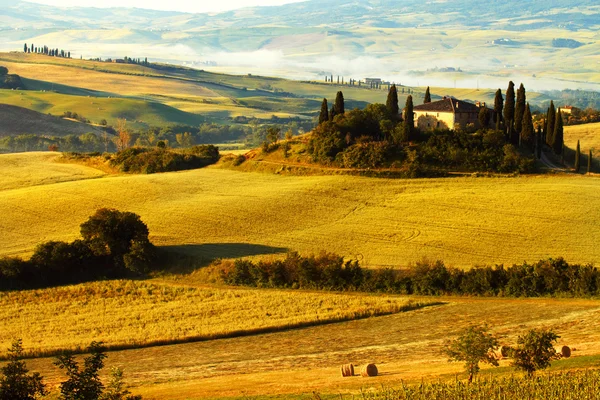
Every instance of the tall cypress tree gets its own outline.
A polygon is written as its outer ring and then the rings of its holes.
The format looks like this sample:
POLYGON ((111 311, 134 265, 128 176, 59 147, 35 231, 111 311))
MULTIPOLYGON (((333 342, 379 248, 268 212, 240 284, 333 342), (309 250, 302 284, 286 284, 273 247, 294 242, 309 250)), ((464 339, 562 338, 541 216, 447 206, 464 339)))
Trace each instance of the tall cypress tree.
POLYGON ((541 159, 542 147, 542 129, 541 125, 538 125, 536 136, 536 153, 537 159, 541 159))
POLYGON ((556 114, 556 118, 554 126, 554 130, 552 147, 553 147, 555 154, 559 155, 562 154, 563 148, 563 136, 564 138, 562 113, 560 108, 556 114))
POLYGON ((592 151, 590 148, 588 156, 587 170, 587 173, 590 174, 592 169, 592 151))
POLYGON ((28 53, 27 52, 28 47, 26 43, 24 45, 24 53, 28 53))
POLYGON ((342 91, 338 91, 336 97, 334 106, 335 110, 335 115, 341 115, 345 113, 345 108, 344 99, 342 91))
POLYGON ((329 121, 333 121, 334 118, 336 114, 335 105, 332 105, 331 109, 329 113, 329 121))
POLYGON ((500 124, 502 120, 503 103, 503 99, 501 89, 497 89, 495 96, 494 107, 494 121, 496 124, 496 129, 499 130, 500 124))
POLYGON ((329 116, 327 99, 325 98, 324 97, 321 107, 321 109, 319 117, 319 124, 320 124, 329 120, 329 116))
POLYGON ((412 95, 409 95, 406 100, 405 113, 403 125, 403 141, 408 141, 412 140, 413 136, 414 128, 414 115, 412 95))
POLYGON ((520 132, 521 144, 526 146, 533 151, 535 147, 535 136, 533 122, 530 108, 529 104, 526 104, 524 114, 521 123, 522 129, 520 132))
POLYGON ((547 114, 546 139, 546 143, 552 147, 554 143, 554 130, 556 119, 556 110, 552 99, 547 114))
MULTIPOLYGON (((506 94, 504 108, 504 119, 506 127, 505 128, 507 133, 509 132, 511 127, 514 127, 515 109, 515 100, 514 83, 511 81, 509 81, 509 85, 507 89, 506 94)), ((512 139, 509 135, 509 139, 513 140, 512 139)))
POLYGON ((428 86, 425 93, 424 100, 424 104, 429 103, 431 102, 430 87, 428 86))
POLYGON ((580 146, 580 142, 578 139, 576 150, 574 165, 574 171, 577 173, 581 172, 580 171, 580 161, 581 153, 580 146))
POLYGON ((391 86, 389 91, 386 103, 386 107, 393 121, 396 121, 398 118, 399 108, 398 99, 398 95, 396 86, 395 84, 391 86))
POLYGON ((523 117, 525 112, 526 102, 526 91, 522 82, 517 92, 515 112, 515 129, 517 133, 520 133, 523 127, 522 123, 524 122, 523 117))

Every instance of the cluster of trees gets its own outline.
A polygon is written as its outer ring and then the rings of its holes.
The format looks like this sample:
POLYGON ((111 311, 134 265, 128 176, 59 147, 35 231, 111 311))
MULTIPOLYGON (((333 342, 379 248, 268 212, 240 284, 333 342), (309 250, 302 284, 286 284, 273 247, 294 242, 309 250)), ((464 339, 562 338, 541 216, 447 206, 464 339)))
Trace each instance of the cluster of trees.
MULTIPOLYGON (((84 117, 82 114, 78 114, 77 112, 76 112, 67 111, 63 112, 62 118, 65 118, 74 119, 84 123, 90 123, 90 120, 84 117)), ((105 123, 102 125, 106 125, 106 121, 105 123)))
MULTIPOLYGON (((469 384, 473 378, 480 370, 479 363, 485 363, 495 366, 499 365, 495 352, 499 350, 499 339, 491 333, 487 325, 471 325, 463 330, 456 340, 446 342, 442 353, 449 357, 449 361, 459 361, 464 362, 465 370, 469 376, 469 384)), ((561 354, 556 352, 554 345, 559 337, 552 329, 530 329, 526 334, 518 335, 516 347, 505 346, 507 355, 512 359, 512 365, 518 370, 525 371, 530 378, 536 371, 545 369, 551 365, 551 361, 561 358, 561 354)))
POLYGON ((110 209, 101 208, 80 226, 82 239, 69 242, 52 241, 38 244, 30 260, 25 261, 20 258, 6 257, 0 259, 0 290, 11 290, 35 288, 77 283, 91 280, 122 277, 146 273, 152 268, 157 258, 157 250, 148 238, 148 229, 137 214, 110 209))
MULTIPOLYGON (((184 170, 200 168, 216 163, 220 157, 218 148, 213 145, 198 145, 185 150, 178 151, 168 150, 163 142, 158 142, 158 146, 154 148, 134 147, 128 148, 113 155, 108 160, 110 165, 122 172, 135 173, 142 173, 146 174, 184 170)), ((81 155, 76 154, 71 157, 77 157, 81 155)))
POLYGON ((33 44, 28 46, 25 42, 23 49, 25 53, 30 53, 43 54, 56 57, 67 58, 71 58, 70 51, 66 51, 62 49, 52 49, 45 45, 37 47, 33 44))
POLYGON ((4 66, 0 66, 0 89, 18 89, 24 87, 19 75, 13 74, 8 74, 9 70, 4 66))
MULTIPOLYGON (((119 368, 112 368, 110 381, 106 387, 100 379, 99 373, 104 366, 104 361, 107 357, 100 342, 92 342, 86 351, 90 354, 84 358, 82 367, 71 354, 65 353, 57 357, 54 364, 66 373, 68 379, 60 384, 60 400, 142 400, 140 395, 132 395, 130 391, 126 389, 123 380, 123 371, 119 368)), ((24 353, 21 339, 16 339, 8 350, 8 363, 0 369, 0 400, 34 400, 49 394, 41 376, 38 372, 30 373, 24 361, 24 353)))
POLYGON ((47 150, 54 151, 77 152, 93 152, 116 151, 116 146, 112 139, 115 137, 112 134, 104 136, 100 136, 93 133, 87 133, 80 135, 73 134, 60 137, 54 136, 43 136, 31 134, 25 134, 0 138, 0 150, 7 152, 45 151, 47 150))
MULTIPOLYGON (((534 162, 531 156, 521 154, 516 148, 521 140, 516 136, 516 146, 510 139, 509 134, 514 136, 511 130, 504 132, 499 122, 497 131, 482 129, 476 132, 441 130, 421 132, 415 127, 412 96, 408 95, 403 114, 399 110, 397 88, 393 84, 388 94, 386 104, 370 104, 363 110, 356 109, 345 112, 343 93, 338 91, 335 103, 330 111, 326 99, 323 100, 318 125, 313 132, 308 149, 314 161, 349 168, 367 168, 394 167, 406 171, 407 176, 413 176, 443 173, 448 168, 471 171, 514 172, 527 172, 533 168, 534 162)), ((530 139, 529 131, 533 131, 530 109, 524 103, 525 98, 524 89, 519 97, 519 104, 523 103, 523 116, 518 120, 530 122, 517 126, 524 138, 530 139)), ((489 119, 486 108, 482 106, 482 119, 489 119)), ((425 94, 425 102, 431 102, 431 96, 428 88, 425 94)))
POLYGON ((492 267, 476 267, 468 271, 446 267, 442 261, 421 261, 411 268, 404 270, 382 269, 363 269, 357 261, 344 261, 342 257, 332 254, 324 253, 317 256, 304 257, 292 252, 283 260, 254 262, 240 259, 222 270, 222 278, 226 284, 260 287, 271 287, 337 290, 352 290, 368 292, 382 292, 402 294, 433 295, 461 295, 531 297, 559 295, 563 296, 586 297, 600 294, 600 271, 592 265, 568 264, 563 258, 543 260, 532 264, 527 263, 506 267, 499 265, 492 267))

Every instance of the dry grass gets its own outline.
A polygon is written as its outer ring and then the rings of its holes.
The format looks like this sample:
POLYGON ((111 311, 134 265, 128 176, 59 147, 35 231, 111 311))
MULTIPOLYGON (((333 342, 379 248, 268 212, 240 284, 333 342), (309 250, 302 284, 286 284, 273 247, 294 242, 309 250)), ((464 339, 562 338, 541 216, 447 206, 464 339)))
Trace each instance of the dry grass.
MULTIPOLYGON (((479 263, 514 263, 563 256, 571 262, 599 262, 600 216, 592 211, 600 199, 600 179, 586 176, 530 176, 514 178, 464 178, 395 180, 342 176, 281 176, 209 168, 199 170, 151 175, 116 176, 50 185, 23 187, 0 192, 0 255, 28 255, 39 242, 49 240, 72 240, 78 237, 80 224, 101 207, 112 207, 138 213, 147 224, 155 243, 206 258, 232 258, 285 252, 289 249, 307 253, 317 253, 324 249, 351 257, 357 256, 366 266, 391 266, 406 265, 422 258, 441 259, 454 266, 469 267, 479 263)), ((34 153, 30 169, 24 168, 18 173, 33 176, 55 166, 44 153, 34 153)))
POLYGON ((398 312, 406 305, 406 299, 402 297, 311 293, 275 290, 227 289, 178 286, 156 282, 109 281, 38 290, 0 293, 0 319, 4 322, 0 336, 0 348, 3 354, 15 337, 23 338, 29 353, 36 354, 64 349, 77 349, 86 347, 92 341, 102 341, 108 346, 143 346, 153 343, 165 343, 190 340, 202 340, 231 335, 353 319, 398 312))
POLYGON ((579 139, 581 148, 582 154, 586 155, 591 148, 594 157, 600 156, 600 123, 591 123, 589 124, 584 124, 564 127, 564 141, 566 146, 572 149, 576 148, 577 142, 579 139))

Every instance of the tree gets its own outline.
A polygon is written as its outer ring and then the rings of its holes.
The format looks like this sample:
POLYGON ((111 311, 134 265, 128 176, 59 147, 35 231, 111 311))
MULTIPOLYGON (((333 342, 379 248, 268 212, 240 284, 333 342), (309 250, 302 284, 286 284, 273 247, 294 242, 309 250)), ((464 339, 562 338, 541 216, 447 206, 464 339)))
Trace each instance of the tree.
POLYGON ((4 76, 8 74, 8 69, 6 67, 2 66, 0 66, 0 76, 4 76))
POLYGON ((514 124, 515 114, 515 100, 514 83, 510 80, 506 93, 504 109, 504 120, 506 124, 506 133, 509 129, 514 124))
POLYGON ((281 135, 281 129, 275 126, 270 126, 267 130, 266 138, 269 144, 275 144, 280 139, 281 135))
POLYGON ((33 400, 41 396, 45 396, 47 393, 40 374, 36 372, 30 375, 25 363, 21 361, 23 354, 22 339, 15 339, 8 351, 8 363, 0 369, 2 376, 0 376, 0 400, 33 400))
POLYGON ((550 105, 548 109, 546 123, 546 144, 552 147, 554 143, 554 130, 556 119, 556 110, 553 102, 551 99, 550 105))
POLYGON ((554 150, 555 154, 559 155, 562 154, 563 148, 564 133, 563 128, 563 122, 562 113, 559 108, 556 116, 554 127, 553 140, 552 146, 554 150))
POLYGON ((104 386, 100 380, 99 371, 104 367, 104 360, 107 356, 104 353, 100 343, 96 342, 92 342, 88 349, 90 355, 84 358, 84 366, 82 370, 71 354, 63 354, 58 356, 54 364, 58 366, 60 369, 64 369, 68 377, 67 381, 61 383, 61 398, 64 400, 98 400, 102 393, 104 386))
POLYGON ((27 53, 28 47, 26 42, 24 45, 24 53, 27 53))
POLYGON ((495 94, 494 107, 494 121, 496 124, 497 130, 499 130, 500 123, 502 122, 503 100, 501 89, 498 89, 495 94))
POLYGON ((536 144, 536 138, 534 130, 533 121, 529 104, 527 104, 524 112, 521 124, 522 129, 520 131, 520 140, 521 144, 528 146, 530 150, 534 151, 536 144))
POLYGON ((135 268, 130 268, 125 257, 131 252, 130 257, 135 257, 136 262, 145 257, 153 258, 151 252, 155 248, 150 242, 148 238, 148 229, 145 223, 142 222, 139 215, 129 212, 122 212, 115 209, 101 208, 85 222, 81 226, 81 234, 83 238, 95 255, 102 256, 107 256, 111 258, 115 266, 120 267, 125 267, 132 270, 137 271, 141 270, 139 263, 135 265, 135 268))
POLYGON ((344 99, 342 91, 338 91, 336 97, 334 107, 335 111, 335 115, 343 115, 345 112, 345 108, 344 99))
POLYGON ((576 150, 574 165, 574 171, 577 173, 581 172, 580 171, 580 161, 581 153, 580 146, 580 142, 578 139, 576 150))
POLYGON ((389 91, 386 103, 386 107, 393 121, 397 121, 399 112, 398 95, 396 86, 395 84, 391 86, 389 91))
POLYGON ((126 126, 126 120, 120 117, 117 121, 116 128, 117 136, 114 138, 116 147, 117 147, 117 151, 121 151, 126 149, 130 146, 131 138, 129 131, 126 126))
POLYGON ((142 396, 137 396, 131 395, 131 392, 125 388, 123 381, 123 372, 120 368, 116 367, 111 369, 111 379, 104 393, 100 396, 100 400, 141 400, 142 396))
POLYGON ((480 371, 479 363, 481 362, 493 365, 498 367, 498 362, 493 352, 498 346, 498 341, 488 330, 490 329, 485 325, 480 326, 474 325, 464 329, 457 339, 446 344, 443 352, 449 357, 449 361, 465 361, 465 371, 469 374, 469 383, 472 382, 473 376, 480 371))
POLYGON ((587 170, 587 172, 589 175, 592 171, 592 151, 590 148, 588 156, 587 170))
POLYGON ((538 127, 536 135, 536 155, 537 159, 541 159, 542 147, 542 129, 541 125, 538 125, 538 127))
POLYGON ((526 372, 528 376, 532 376, 536 370, 544 369, 550 366, 552 360, 560 358, 554 348, 554 343, 560 337, 551 330, 543 329, 532 329, 524 335, 518 337, 517 343, 517 347, 513 349, 512 354, 513 360, 512 365, 518 369, 526 372))
POLYGON ((430 87, 428 86, 425 93, 424 100, 424 104, 429 103, 431 102, 430 87))
POLYGON ((478 116, 478 120, 481 127, 482 128, 487 128, 489 124, 490 116, 487 107, 484 106, 480 108, 478 116))
POLYGON ((514 119, 515 121, 515 129, 517 133, 521 133, 523 124, 523 119, 525 111, 526 105, 526 91, 522 82, 517 92, 516 103, 514 119))
POLYGON ((407 97, 404 113, 405 114, 403 124, 403 141, 408 141, 412 140, 414 129, 414 116, 412 94, 407 97))
POLYGON ((321 105, 321 110, 319 116, 319 124, 321 124, 329 120, 329 115, 327 99, 325 97, 321 105))
POLYGON ((329 113, 329 121, 333 121, 336 114, 335 104, 334 106, 333 104, 329 113))

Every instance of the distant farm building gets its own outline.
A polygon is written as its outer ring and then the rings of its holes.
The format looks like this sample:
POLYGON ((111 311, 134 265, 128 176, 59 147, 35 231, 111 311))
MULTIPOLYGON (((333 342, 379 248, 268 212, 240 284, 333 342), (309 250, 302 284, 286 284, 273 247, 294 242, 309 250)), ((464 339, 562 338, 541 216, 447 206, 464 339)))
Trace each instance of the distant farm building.
POLYGON ((571 114, 578 111, 578 108, 571 106, 563 106, 565 107, 561 107, 560 109, 563 114, 571 114))
MULTIPOLYGON (((476 127, 481 127, 478 118, 481 107, 486 107, 485 103, 480 103, 474 104, 456 99, 451 97, 445 97, 441 100, 414 106, 414 116, 415 126, 424 131, 436 129, 447 129, 464 128, 471 123, 476 127)), ((489 128, 493 123, 493 110, 488 108, 490 119, 489 128)))

